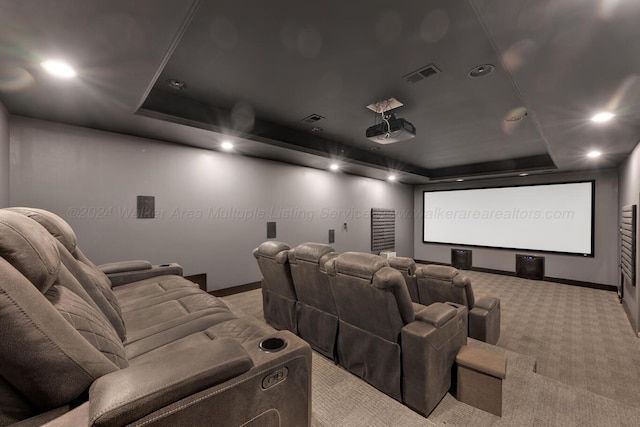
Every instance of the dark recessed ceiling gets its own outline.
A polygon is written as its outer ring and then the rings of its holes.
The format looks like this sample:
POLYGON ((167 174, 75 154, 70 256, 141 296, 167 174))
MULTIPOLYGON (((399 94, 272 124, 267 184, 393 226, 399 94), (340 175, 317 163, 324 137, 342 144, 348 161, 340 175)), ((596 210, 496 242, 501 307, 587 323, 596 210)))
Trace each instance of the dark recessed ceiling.
POLYGON ((313 5, 297 1, 261 2, 242 0, 232 2, 190 1, 78 1, 42 2, 13 0, 0 3, 0 99, 11 113, 211 148, 227 135, 242 139, 244 154, 324 168, 322 158, 340 159, 356 173, 381 178, 390 170, 401 172, 400 181, 411 183, 475 176, 480 177, 538 171, 565 171, 595 167, 583 154, 596 147, 606 154, 595 164, 599 167, 616 166, 637 143, 640 108, 639 39, 640 2, 629 0, 536 1, 518 0, 343 2, 332 0, 313 5), (405 104, 394 112, 417 127, 417 137, 384 146, 366 139, 365 129, 380 120, 366 105, 394 97, 405 104), (78 67, 80 81, 64 84, 43 76, 36 64, 54 53, 68 58, 78 67), (603 108, 618 113, 608 125, 593 125, 588 117, 603 108), (494 65, 493 73, 470 79, 470 71, 483 64, 494 65), (305 121, 311 114, 320 116, 319 121, 305 121), (185 83, 180 91, 171 80, 185 83))

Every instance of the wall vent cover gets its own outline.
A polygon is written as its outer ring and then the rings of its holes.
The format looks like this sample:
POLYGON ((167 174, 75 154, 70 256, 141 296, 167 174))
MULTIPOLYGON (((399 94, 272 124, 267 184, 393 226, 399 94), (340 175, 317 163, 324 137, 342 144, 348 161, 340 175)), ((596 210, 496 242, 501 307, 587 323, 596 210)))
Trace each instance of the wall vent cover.
POLYGON ((434 64, 430 64, 418 70, 408 74, 402 77, 408 82, 413 83, 418 82, 441 72, 434 64))

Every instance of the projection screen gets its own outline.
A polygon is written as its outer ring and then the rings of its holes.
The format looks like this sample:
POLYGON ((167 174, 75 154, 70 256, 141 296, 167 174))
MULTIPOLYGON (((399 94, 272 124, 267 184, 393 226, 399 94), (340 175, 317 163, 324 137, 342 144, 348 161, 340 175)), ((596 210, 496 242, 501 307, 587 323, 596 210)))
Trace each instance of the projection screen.
POLYGON ((523 250, 565 253, 593 257, 594 204, 595 192, 594 181, 581 182, 441 191, 424 191, 423 196, 423 242, 523 250))

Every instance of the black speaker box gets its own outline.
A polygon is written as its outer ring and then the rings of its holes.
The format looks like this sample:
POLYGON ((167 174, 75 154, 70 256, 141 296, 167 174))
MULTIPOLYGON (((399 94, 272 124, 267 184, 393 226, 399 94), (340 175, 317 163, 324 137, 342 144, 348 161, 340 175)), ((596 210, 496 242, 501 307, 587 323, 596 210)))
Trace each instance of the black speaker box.
POLYGON ((464 249, 451 249, 451 265, 458 269, 466 270, 470 270, 472 266, 472 251, 464 249))
POLYGON ((519 254, 516 254, 516 276, 523 278, 537 280, 543 280, 545 273, 545 257, 519 254))
POLYGON ((276 222, 267 222, 267 239, 272 239, 277 237, 276 232, 276 222))

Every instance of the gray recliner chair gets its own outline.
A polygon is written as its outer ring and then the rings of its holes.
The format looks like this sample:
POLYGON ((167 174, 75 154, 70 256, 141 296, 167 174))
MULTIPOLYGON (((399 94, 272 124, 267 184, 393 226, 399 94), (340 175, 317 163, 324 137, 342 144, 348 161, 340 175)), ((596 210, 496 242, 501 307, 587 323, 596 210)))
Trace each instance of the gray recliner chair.
POLYGON ((290 250, 288 254, 293 282, 298 300, 297 313, 297 319, 298 335, 310 344, 313 349, 330 358, 335 360, 335 346, 338 329, 338 315, 333 295, 324 266, 327 261, 338 256, 331 246, 317 243, 303 243, 290 250))
POLYGON ((466 306, 469 311, 469 337, 492 344, 496 344, 500 336, 500 300, 494 297, 484 296, 476 299, 468 276, 461 273, 454 267, 438 265, 426 265, 417 268, 416 273, 419 297, 421 303, 426 305, 438 302, 452 302, 466 306))
POLYGON ((387 259, 390 266, 401 272, 404 278, 412 301, 416 303, 420 303, 417 286, 417 279, 415 275, 416 267, 416 263, 412 258, 404 257, 391 257, 387 259))
POLYGON ((325 267, 330 280, 339 316, 339 331, 337 344, 338 362, 345 368, 380 390, 426 416, 433 410, 450 388, 452 368, 457 352, 466 343, 467 307, 441 303, 425 307, 412 303, 404 280, 400 272, 390 267, 384 258, 373 254, 346 252, 328 261, 325 267))
POLYGON ((253 254, 257 261, 263 277, 261 283, 262 289, 264 318, 270 325, 279 330, 285 329, 297 334, 297 320, 296 315, 297 299, 288 259, 288 252, 290 248, 287 244, 276 241, 265 241, 254 250, 253 254))

